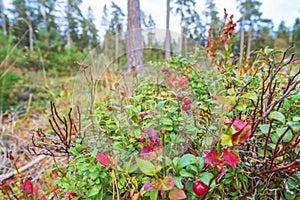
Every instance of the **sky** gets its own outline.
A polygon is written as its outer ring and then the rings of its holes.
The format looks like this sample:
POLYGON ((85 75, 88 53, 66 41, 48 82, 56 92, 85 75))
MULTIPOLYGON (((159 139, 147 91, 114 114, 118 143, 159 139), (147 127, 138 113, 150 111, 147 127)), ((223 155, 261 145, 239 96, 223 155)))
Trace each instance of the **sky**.
MULTIPOLYGON (((274 27, 276 31, 281 21, 285 21, 287 27, 292 27, 297 17, 300 17, 300 0, 261 0, 262 4, 261 8, 262 14, 263 12, 262 18, 273 19, 274 27)), ((146 14, 151 14, 156 24, 156 28, 161 29, 165 29, 165 24, 166 0, 140 0, 141 8, 146 14)), ((99 30, 100 36, 104 34, 105 30, 101 29, 101 22, 103 6, 106 4, 110 10, 112 0, 82 0, 81 10, 84 14, 87 12, 88 6, 91 6, 93 12, 96 19, 95 24, 99 30)), ((241 16, 237 9, 237 5, 236 0, 214 0, 216 5, 219 10, 220 17, 224 16, 223 15, 223 9, 226 8, 228 13, 234 15, 234 20, 237 21, 241 16)), ((170 30, 180 33, 179 16, 175 16, 171 14, 170 26, 170 30)), ((127 0, 113 0, 122 10, 127 15, 127 0)), ((203 13, 205 0, 196 0, 196 11, 203 13)), ((5 7, 9 7, 11 0, 3 0, 5 7)))
MULTIPOLYGON (((262 4, 261 9, 264 18, 272 19, 274 26, 275 30, 277 30, 278 26, 283 19, 288 27, 292 27, 297 17, 300 17, 300 0, 261 0, 262 4)), ((156 28, 165 29, 165 23, 166 0, 140 0, 141 11, 142 10, 147 14, 151 14, 156 24, 156 28)), ((112 0, 83 0, 82 8, 84 13, 90 4, 92 8, 97 21, 101 21, 102 10, 105 3, 109 9, 111 5, 112 0)), ((226 8, 228 13, 234 15, 234 20, 237 20, 241 17, 237 9, 237 5, 236 0, 214 0, 220 14, 223 15, 223 9, 226 8)), ((170 30, 174 31, 179 32, 180 28, 179 23, 180 19, 171 15, 170 30)), ((127 11, 127 0, 114 0, 115 3, 121 7, 122 10, 126 15, 127 11)), ((196 0, 196 7, 197 11, 201 13, 204 9, 204 4, 205 0, 196 0)), ((97 26, 99 26, 100 22, 96 22, 97 26)), ((100 33, 102 32, 100 29, 100 33)))

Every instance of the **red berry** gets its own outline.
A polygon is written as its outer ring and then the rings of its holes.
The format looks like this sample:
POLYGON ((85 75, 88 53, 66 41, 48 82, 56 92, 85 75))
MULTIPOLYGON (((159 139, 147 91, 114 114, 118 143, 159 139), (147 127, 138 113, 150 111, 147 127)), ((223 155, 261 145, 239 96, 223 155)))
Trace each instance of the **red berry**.
POLYGON ((146 141, 145 137, 141 137, 139 140, 139 142, 144 143, 146 141))
POLYGON ((184 104, 188 104, 186 105, 191 104, 192 101, 190 97, 186 97, 184 100, 184 104))
POLYGON ((172 98, 175 98, 176 96, 173 92, 171 95, 172 98))
POLYGON ((191 105, 189 104, 183 104, 182 107, 183 110, 186 111, 190 110, 191 109, 191 105))
POLYGON ((180 93, 180 94, 177 95, 178 100, 181 101, 184 97, 184 95, 180 93))
POLYGON ((169 68, 165 67, 160 70, 163 72, 169 72, 169 68))
POLYGON ((77 194, 73 192, 68 195, 68 200, 71 200, 77 196, 77 194))
POLYGON ((193 186, 193 189, 194 193, 198 195, 199 196, 204 195, 206 192, 208 188, 208 186, 204 184, 204 183, 200 181, 196 181, 193 186))
POLYGON ((140 115, 143 120, 144 118, 144 117, 148 115, 147 113, 143 113, 140 115))

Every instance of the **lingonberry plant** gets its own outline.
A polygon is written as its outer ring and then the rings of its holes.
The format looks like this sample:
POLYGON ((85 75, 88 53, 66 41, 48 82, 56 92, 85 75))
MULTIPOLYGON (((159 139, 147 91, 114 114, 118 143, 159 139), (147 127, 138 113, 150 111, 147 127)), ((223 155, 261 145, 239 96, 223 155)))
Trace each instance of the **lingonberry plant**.
POLYGON ((54 156, 60 155, 69 157, 65 168, 60 167, 55 182, 57 189, 55 195, 62 199, 202 199, 299 199, 300 172, 300 94, 299 90, 300 70, 290 48, 285 51, 280 51, 267 48, 256 52, 250 59, 241 59, 243 63, 236 63, 235 56, 232 51, 235 25, 233 18, 225 13, 224 27, 218 37, 212 35, 212 27, 209 34, 207 46, 209 69, 195 60, 190 60, 177 56, 159 64, 161 68, 158 77, 142 77, 132 73, 134 83, 121 85, 106 97, 111 100, 97 101, 92 109, 99 130, 89 134, 86 128, 86 137, 82 137, 70 114, 67 119, 60 117, 52 103, 52 118, 50 123, 59 144, 47 140, 46 134, 40 130, 33 137, 33 147, 46 150, 40 152, 54 156), (91 143, 90 136, 96 136, 96 143, 91 143))

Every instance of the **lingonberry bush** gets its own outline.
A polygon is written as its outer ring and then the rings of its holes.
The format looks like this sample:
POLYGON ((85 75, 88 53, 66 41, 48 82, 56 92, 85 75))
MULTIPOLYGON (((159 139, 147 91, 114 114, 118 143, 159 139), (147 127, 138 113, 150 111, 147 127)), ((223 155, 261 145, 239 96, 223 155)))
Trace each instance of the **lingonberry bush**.
MULTIPOLYGON (((92 124, 99 129, 91 134, 97 139, 93 144, 89 137, 89 127, 81 131, 80 122, 83 118, 73 119, 71 111, 66 119, 58 114, 53 103, 51 104, 52 116, 50 123, 53 130, 52 140, 40 129, 33 137, 33 146, 31 150, 40 149, 40 153, 55 157, 60 156, 68 157, 66 163, 58 163, 53 190, 44 195, 54 195, 62 199, 197 199, 300 199, 299 187, 300 183, 300 94, 299 90, 300 70, 297 60, 291 52, 292 48, 283 51, 266 48, 255 52, 251 58, 243 59, 243 63, 237 63, 232 50, 235 25, 232 16, 225 15, 224 27, 218 37, 212 35, 212 27, 208 39, 208 61, 205 66, 195 58, 190 60, 177 56, 168 61, 157 64, 159 73, 154 77, 142 77, 132 73, 132 84, 118 84, 105 100, 93 102, 93 118, 97 122, 92 124)), ((32 184, 25 180, 24 192, 28 195, 32 195, 32 184)))

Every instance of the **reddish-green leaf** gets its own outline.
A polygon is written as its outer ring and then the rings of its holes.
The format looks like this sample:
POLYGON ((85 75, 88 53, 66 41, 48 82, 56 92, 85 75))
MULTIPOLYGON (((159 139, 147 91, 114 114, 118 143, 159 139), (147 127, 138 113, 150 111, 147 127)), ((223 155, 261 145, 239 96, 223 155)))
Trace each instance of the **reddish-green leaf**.
POLYGON ((154 186, 155 189, 158 190, 163 191, 172 190, 170 189, 174 188, 174 179, 172 177, 168 176, 166 177, 165 177, 162 179, 155 181, 154 186))
POLYGON ((186 195, 184 191, 184 190, 177 189, 176 187, 172 189, 169 194, 169 199, 172 200, 177 200, 186 199, 186 195))

